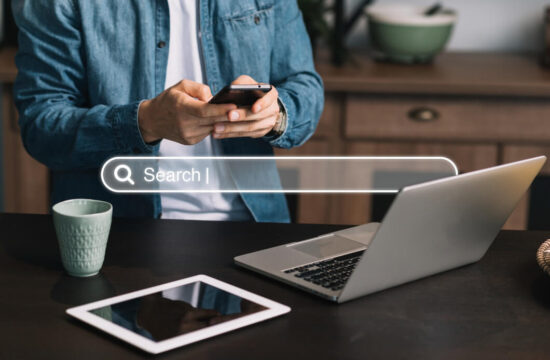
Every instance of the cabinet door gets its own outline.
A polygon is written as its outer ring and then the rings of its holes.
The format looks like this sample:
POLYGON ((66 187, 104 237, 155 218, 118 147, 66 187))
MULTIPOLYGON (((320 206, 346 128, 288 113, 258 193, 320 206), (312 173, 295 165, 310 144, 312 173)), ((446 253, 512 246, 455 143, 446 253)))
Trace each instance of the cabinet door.
POLYGON ((12 90, 10 86, 5 86, 2 92, 2 120, 3 124, 2 131, 3 140, 4 184, 4 211, 8 212, 29 213, 48 213, 49 205, 49 172, 47 168, 29 156, 23 146, 17 121, 17 113, 13 103, 12 90))

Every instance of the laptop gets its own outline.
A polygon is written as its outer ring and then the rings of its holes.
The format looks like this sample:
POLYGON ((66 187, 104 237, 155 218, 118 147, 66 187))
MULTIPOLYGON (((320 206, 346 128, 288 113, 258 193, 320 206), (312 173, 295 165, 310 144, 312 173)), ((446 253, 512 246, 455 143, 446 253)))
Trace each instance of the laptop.
POLYGON ((235 257, 236 264, 338 303, 346 302, 355 298, 478 261, 483 257, 503 225, 546 161, 545 155, 525 160, 406 187, 399 192, 381 223, 369 223, 297 242, 287 244, 235 257))

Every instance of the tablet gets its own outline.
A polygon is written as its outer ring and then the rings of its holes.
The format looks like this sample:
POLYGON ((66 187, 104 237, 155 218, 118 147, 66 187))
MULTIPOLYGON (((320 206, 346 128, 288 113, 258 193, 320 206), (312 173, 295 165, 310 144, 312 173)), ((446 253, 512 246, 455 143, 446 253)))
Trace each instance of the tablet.
POLYGON ((199 275, 68 309, 68 314, 135 346, 147 352, 156 354, 218 335, 281 315, 289 312, 290 308, 270 300, 205 275, 199 275))

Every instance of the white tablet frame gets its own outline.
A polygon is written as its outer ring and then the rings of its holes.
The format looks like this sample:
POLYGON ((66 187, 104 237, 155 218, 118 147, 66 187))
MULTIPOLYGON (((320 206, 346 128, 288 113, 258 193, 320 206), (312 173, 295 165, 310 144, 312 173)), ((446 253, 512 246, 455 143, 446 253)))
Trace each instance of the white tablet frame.
POLYGON ((147 352, 157 354, 196 342, 262 321, 288 313, 291 309, 286 306, 208 276, 202 274, 133 292, 91 303, 67 309, 66 313, 86 323, 102 330, 147 352), (183 285, 194 282, 202 282, 218 288, 260 305, 268 309, 225 322, 158 342, 153 341, 91 313, 90 310, 99 308, 183 285))

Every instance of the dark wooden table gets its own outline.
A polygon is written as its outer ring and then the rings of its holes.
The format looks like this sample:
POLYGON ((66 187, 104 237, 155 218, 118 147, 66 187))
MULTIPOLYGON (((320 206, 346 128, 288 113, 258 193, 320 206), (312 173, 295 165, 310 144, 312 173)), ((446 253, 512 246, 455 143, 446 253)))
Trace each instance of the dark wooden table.
POLYGON ((0 220, 0 359, 128 359, 152 357, 69 317, 64 312, 68 307, 202 273, 209 275, 293 307, 291 314, 158 356, 164 359, 378 359, 410 358, 425 359, 500 359, 504 358, 541 359, 550 357, 550 280, 538 269, 535 258, 537 248, 550 234, 537 232, 502 232, 483 260, 479 263, 355 300, 342 305, 336 305, 234 266, 232 260, 235 255, 341 228, 337 226, 227 223, 114 219, 104 267, 99 276, 88 279, 76 279, 64 275, 60 262, 51 216, 2 214, 0 220))

